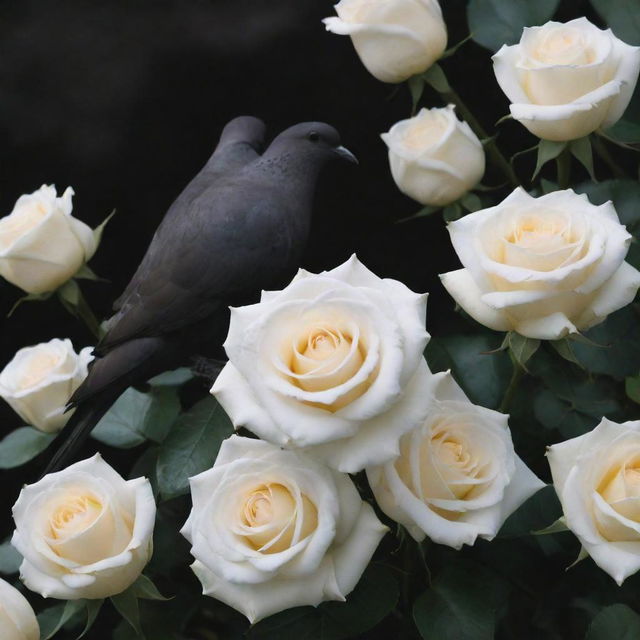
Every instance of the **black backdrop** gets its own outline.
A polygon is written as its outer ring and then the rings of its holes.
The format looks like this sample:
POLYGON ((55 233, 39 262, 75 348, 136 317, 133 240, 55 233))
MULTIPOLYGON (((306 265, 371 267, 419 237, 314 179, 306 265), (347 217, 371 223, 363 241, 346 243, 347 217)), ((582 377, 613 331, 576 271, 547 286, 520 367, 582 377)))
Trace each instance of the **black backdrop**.
MULTIPOLYGON (((393 222, 420 209, 396 190, 388 171, 386 148, 378 135, 410 112, 408 89, 379 83, 364 70, 347 38, 326 33, 320 19, 333 14, 332 3, 319 0, 130 0, 91 1, 2 0, 0 12, 0 216, 10 212, 16 197, 48 183, 75 188, 74 215, 94 227, 115 207, 117 211, 90 266, 111 283, 82 283, 96 314, 104 318, 137 265, 158 222, 174 197, 207 159, 225 122, 238 114, 254 114, 266 120, 271 135, 300 120, 325 120, 340 129, 344 143, 360 158, 360 166, 330 168, 321 180, 312 232, 303 266, 315 270, 333 267, 354 252, 379 275, 398 278, 417 291, 430 291, 428 327, 433 334, 456 326, 472 330, 455 312, 436 275, 457 266, 441 216, 398 225, 393 222)), ((76 348, 92 343, 91 335, 54 301, 25 304, 7 321, 4 314, 22 294, 6 282, 0 282, 0 368, 10 359, 18 348, 57 337, 71 337, 76 348)), ((493 79, 489 52, 469 42, 459 55, 443 62, 448 75, 488 129, 507 111, 507 102, 493 79)), ((452 45, 467 35, 464 0, 442 2, 452 45)), ((9 511, 23 474, 2 472, 3 488, 0 536, 10 530, 9 511)), ((510 154, 536 141, 514 122, 502 128, 500 143, 510 154)), ((558 18, 587 14, 596 21, 584 1, 564 2, 558 18)), ((1 402, 0 437, 21 424, 19 418, 1 402)), ((500 179, 489 171, 483 182, 495 185, 500 179)), ((430 105, 440 105, 436 96, 427 94, 430 105)))

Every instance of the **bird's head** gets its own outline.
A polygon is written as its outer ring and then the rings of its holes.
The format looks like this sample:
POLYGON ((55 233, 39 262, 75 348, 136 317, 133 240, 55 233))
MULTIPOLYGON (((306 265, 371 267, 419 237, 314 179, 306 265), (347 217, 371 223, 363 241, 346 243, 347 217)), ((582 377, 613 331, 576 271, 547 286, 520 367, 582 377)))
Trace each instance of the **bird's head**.
POLYGON ((276 148, 281 147, 286 149, 302 160, 306 158, 312 160, 319 165, 331 160, 340 159, 357 164, 357 158, 347 149, 341 145, 340 135, 336 129, 330 125, 320 122, 305 122, 293 126, 280 133, 271 145, 276 148))

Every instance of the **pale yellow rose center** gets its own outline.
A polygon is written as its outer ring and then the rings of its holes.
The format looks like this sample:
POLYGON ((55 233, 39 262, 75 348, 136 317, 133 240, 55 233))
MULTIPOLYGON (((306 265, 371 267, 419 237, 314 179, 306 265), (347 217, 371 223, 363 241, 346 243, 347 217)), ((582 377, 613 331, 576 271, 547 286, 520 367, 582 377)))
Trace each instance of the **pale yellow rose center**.
POLYGON ((532 217, 522 219, 506 237, 506 241, 525 249, 529 249, 537 253, 549 253, 562 248, 575 241, 564 221, 556 220, 545 217, 532 217))
POLYGON ((448 120, 442 113, 434 112, 429 112, 412 122, 405 130, 402 139, 404 146, 415 151, 423 150, 431 147, 439 143, 447 131, 449 124, 448 120))
POLYGON ((56 540, 63 540, 82 532, 89 528, 97 519, 101 514, 103 507, 98 498, 92 495, 85 494, 70 496, 57 506, 54 509, 49 519, 50 537, 56 540))
POLYGON ((595 59, 595 53, 588 44, 583 33, 578 29, 568 27, 551 29, 546 32, 542 31, 532 54, 535 59, 541 63, 551 65, 574 65, 578 66, 591 64, 595 59))
POLYGON ((241 522, 244 527, 244 535, 249 544, 255 549, 265 553, 280 553, 311 534, 317 528, 317 510, 314 504, 302 493, 298 502, 288 488, 279 483, 267 483, 256 487, 247 494, 241 513, 241 522))
POLYGON ((461 437, 451 434, 446 431, 442 432, 436 431, 431 438, 430 446, 437 469, 441 477, 445 482, 455 498, 461 500, 465 498, 474 487, 474 484, 465 482, 465 479, 475 479, 482 470, 477 464, 472 453, 469 449, 468 445, 461 437))
POLYGON ((0 250, 8 249, 15 241, 37 225, 47 214, 47 208, 41 203, 33 203, 29 205, 21 207, 11 214, 0 220, 0 250))
POLYGON ((17 381, 16 387, 19 391, 31 388, 37 385, 47 378, 59 365, 62 359, 60 355, 49 351, 37 350, 33 354, 28 360, 23 368, 20 376, 17 381))

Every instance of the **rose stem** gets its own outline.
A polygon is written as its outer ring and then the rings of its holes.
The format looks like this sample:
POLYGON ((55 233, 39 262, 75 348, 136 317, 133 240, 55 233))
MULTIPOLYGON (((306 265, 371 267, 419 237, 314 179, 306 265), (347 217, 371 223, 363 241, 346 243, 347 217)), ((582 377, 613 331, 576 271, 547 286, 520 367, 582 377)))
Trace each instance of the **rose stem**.
POLYGON ((442 98, 448 103, 453 103, 462 117, 469 125, 477 136, 484 142, 487 152, 496 166, 503 172, 505 176, 514 187, 520 186, 520 182, 513 168, 499 149, 494 138, 488 135, 488 134, 455 90, 450 85, 448 90, 439 92, 442 98))
POLYGON ((613 159, 602 139, 596 134, 591 137, 594 149, 599 156, 610 169, 616 178, 625 178, 627 177, 625 172, 613 159))
POLYGON ((516 362, 514 362, 512 376, 501 403, 498 410, 502 413, 506 413, 508 409, 521 379, 524 373, 524 369, 516 362))
POLYGON ((556 159, 557 167, 558 188, 562 190, 569 188, 571 168, 571 153, 567 145, 556 159))

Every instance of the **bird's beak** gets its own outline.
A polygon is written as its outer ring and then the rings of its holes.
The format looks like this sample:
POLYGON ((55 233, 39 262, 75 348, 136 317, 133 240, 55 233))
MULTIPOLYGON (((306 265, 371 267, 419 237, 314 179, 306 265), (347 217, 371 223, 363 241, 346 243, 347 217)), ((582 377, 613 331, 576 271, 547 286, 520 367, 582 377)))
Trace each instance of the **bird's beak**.
POLYGON ((358 160, 353 153, 349 151, 345 146, 339 146, 334 149, 335 153, 341 158, 351 163, 355 164, 359 164, 358 160))

